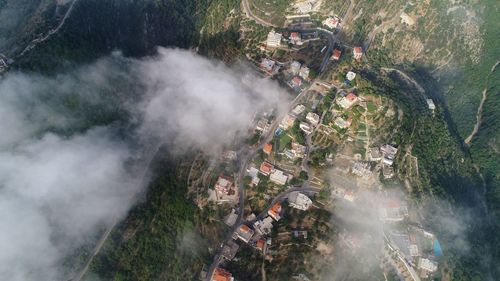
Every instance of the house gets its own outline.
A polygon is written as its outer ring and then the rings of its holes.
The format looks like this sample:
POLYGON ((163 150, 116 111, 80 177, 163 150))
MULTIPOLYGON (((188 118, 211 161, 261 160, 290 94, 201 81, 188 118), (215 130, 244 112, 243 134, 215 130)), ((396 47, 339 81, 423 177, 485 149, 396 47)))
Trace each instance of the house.
POLYGON ((392 166, 393 163, 398 150, 398 149, 390 145, 386 144, 380 148, 381 153, 382 151, 383 159, 383 163, 387 165, 392 166))
POLYGON ((335 118, 334 124, 342 129, 346 129, 350 126, 350 122, 346 120, 340 116, 339 116, 335 118))
POLYGON ((420 258, 418 263, 418 267, 423 270, 430 272, 436 272, 438 267, 436 262, 429 259, 424 258, 420 258))
POLYGON ((305 156, 306 148, 306 147, 296 142, 292 142, 292 148, 290 149, 285 149, 284 152, 285 156, 293 160, 297 158, 302 158, 305 156))
POLYGON ((392 178, 394 175, 394 168, 391 166, 383 165, 382 171, 383 173, 384 178, 387 179, 392 178))
POLYGON ((369 160, 372 161, 380 161, 382 159, 382 155, 378 147, 374 147, 369 149, 369 160))
POLYGON ((302 79, 298 76, 296 76, 292 78, 291 83, 292 87, 299 88, 302 84, 302 79))
POLYGON ((265 118, 263 118, 258 121, 256 126, 256 130, 262 132, 262 133, 266 133, 268 130, 270 125, 268 120, 265 118))
POLYGON ((410 252, 410 256, 414 257, 419 256, 419 254, 418 245, 416 244, 411 244, 409 248, 410 252))
POLYGON ((296 45, 300 45, 302 44, 301 37, 300 33, 296 32, 291 32, 289 38, 291 43, 296 45))
POLYGON ((237 155, 236 151, 230 150, 225 150, 223 153, 222 158, 225 159, 223 160, 228 162, 231 161, 235 161, 237 159, 237 155))
POLYGON ((234 278, 233 278, 231 273, 221 268, 216 268, 212 277, 211 281, 234 281, 234 278))
POLYGON ((338 28, 340 21, 338 17, 328 17, 321 23, 325 26, 331 29, 335 29, 338 28))
POLYGON ((290 72, 294 75, 298 75, 301 67, 301 63, 297 61, 293 61, 290 65, 290 72))
POLYGON ((341 50, 337 49, 334 49, 331 57, 332 60, 339 60, 341 56, 341 52, 342 54, 341 50))
POLYGON ((273 218, 272 218, 269 216, 268 216, 262 220, 259 220, 254 223, 254 228, 258 235, 266 235, 270 234, 273 227, 272 222, 273 224, 273 218))
POLYGON ((303 66, 300 68, 299 75, 300 77, 305 80, 309 80, 310 70, 307 66, 303 66))
POLYGON ((293 192, 289 194, 288 199, 290 206, 297 209, 301 210, 305 210, 309 209, 312 204, 312 202, 310 198, 303 194, 299 192, 293 192))
POLYGON ((270 59, 264 58, 261 61, 260 68, 267 73, 271 75, 276 74, 279 69, 279 67, 277 66, 275 61, 270 59))
POLYGON ((320 116, 318 114, 311 112, 310 112, 306 115, 306 119, 311 125, 316 126, 317 126, 320 120, 320 116))
POLYGON ((351 71, 349 71, 346 75, 346 79, 350 81, 354 80, 356 76, 356 73, 355 73, 351 71))
POLYGON ((357 102, 358 102, 358 98, 355 94, 351 92, 347 96, 343 97, 340 98, 337 102, 342 108, 347 109, 349 108, 357 102))
POLYGON ((248 243, 254 234, 254 230, 253 230, 248 226, 243 224, 237 229, 235 235, 236 233, 237 238, 238 238, 243 241, 243 242, 248 243))
POLYGON ((312 133, 313 129, 308 123, 301 122, 299 125, 299 127, 302 131, 308 135, 312 133))
POLYGON ((235 256, 239 248, 239 245, 233 241, 229 241, 227 244, 226 243, 222 249, 221 255, 227 260, 232 260, 235 256))
POLYGON ((260 178, 258 176, 259 170, 252 166, 248 169, 247 170, 248 175, 252 178, 251 184, 254 186, 258 185, 260 181, 260 178))
POLYGON ((344 199, 350 202, 354 202, 356 198, 356 197, 355 193, 351 190, 347 190, 347 192, 346 190, 343 196, 344 199))
POLYGON ((292 110, 292 114, 296 116, 298 116, 305 111, 306 107, 304 105, 300 104, 298 105, 292 110))
POLYGON ((274 171, 274 166, 268 162, 264 161, 260 166, 260 169, 259 169, 262 174, 266 176, 269 176, 272 171, 274 171))
POLYGON ((274 219, 274 220, 279 221, 281 217, 280 216, 280 215, 282 208, 280 203, 277 203, 271 207, 268 211, 268 215, 274 219))
POLYGON ((263 239, 259 239, 256 243, 255 247, 259 250, 263 252, 264 251, 264 247, 266 243, 265 242, 263 239))
POLYGON ((362 47, 354 47, 353 50, 354 59, 359 60, 361 59, 363 54, 363 50, 362 47))
POLYGON ((225 195, 232 195, 235 193, 234 186, 234 182, 232 177, 224 176, 225 175, 220 175, 217 180, 216 184, 215 185, 215 189, 217 196, 218 200, 219 199, 225 195))
POLYGON ((278 47, 279 47, 282 39, 282 35, 281 33, 277 33, 273 30, 271 30, 268 34, 266 42, 267 47, 273 48, 278 47))
POLYGON ((369 162, 364 162, 358 161, 360 162, 355 162, 352 168, 352 173, 358 176, 366 179, 367 178, 371 176, 372 174, 371 168, 369 162))
POLYGON ((238 216, 235 209, 232 209, 231 213, 225 218, 224 222, 229 226, 233 226, 236 221, 238 216))
POLYGON ((296 117, 292 115, 288 114, 287 113, 287 117, 286 115, 284 119, 283 119, 279 125, 280 128, 284 130, 286 130, 293 126, 296 119, 296 117))
POLYGON ((426 99, 427 105, 428 103, 428 108, 431 110, 435 110, 435 108, 436 108, 434 103, 432 99, 426 99))
POLYGON ((288 176, 282 171, 277 169, 275 169, 270 173, 270 177, 269 179, 270 181, 279 185, 285 185, 288 180, 288 176))
POLYGON ((406 203, 407 202, 402 202, 398 199, 393 198, 387 200, 379 211, 379 213, 381 220, 391 222, 396 222, 404 220, 405 217, 408 216, 408 209, 406 203))
POLYGON ((267 143, 265 145, 264 143, 263 149, 262 149, 264 153, 267 153, 265 154, 270 155, 272 151, 273 146, 271 145, 273 144, 267 143))

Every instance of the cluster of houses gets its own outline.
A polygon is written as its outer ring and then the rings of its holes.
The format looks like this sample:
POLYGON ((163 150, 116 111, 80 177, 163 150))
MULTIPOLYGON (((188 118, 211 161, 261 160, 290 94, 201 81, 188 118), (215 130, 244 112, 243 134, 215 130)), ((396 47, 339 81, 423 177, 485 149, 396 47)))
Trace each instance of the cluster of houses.
POLYGON ((388 144, 385 144, 379 148, 375 147, 370 149, 369 154, 369 161, 380 162, 382 163, 382 168, 383 174, 386 179, 394 177, 394 170, 393 165, 398 149, 388 144))
MULTIPOLYGON (((267 161, 263 161, 265 162, 262 162, 258 171, 260 173, 265 176, 269 176, 269 180, 274 183, 281 186, 285 185, 292 176, 287 174, 283 171, 278 169, 273 165, 267 161)), ((249 175, 252 177, 252 182, 255 177, 259 175, 255 176, 255 169, 256 168, 252 167, 248 170, 249 175)))
MULTIPOLYGON (((330 59, 330 60, 335 61, 339 61, 341 57, 342 53, 342 51, 339 47, 335 47, 332 52, 330 59)), ((352 51, 354 59, 358 61, 359 61, 362 59, 363 53, 363 48, 361 47, 354 47, 352 51)))

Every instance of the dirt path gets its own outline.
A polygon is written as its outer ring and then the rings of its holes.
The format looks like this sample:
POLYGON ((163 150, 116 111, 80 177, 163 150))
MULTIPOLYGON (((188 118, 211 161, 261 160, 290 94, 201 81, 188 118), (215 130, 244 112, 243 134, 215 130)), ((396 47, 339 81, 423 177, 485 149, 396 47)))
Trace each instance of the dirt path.
MULTIPOLYGON (((468 146, 470 146, 473 138, 478 133, 482 120, 482 113, 484 104, 487 98, 487 83, 486 81, 486 85, 482 93, 482 98, 479 105, 476 116, 476 122, 472 131, 468 137, 464 140, 464 143, 468 146)), ((500 63, 500 61, 497 61, 492 67, 490 73, 490 74, 494 72, 496 68, 500 63)))

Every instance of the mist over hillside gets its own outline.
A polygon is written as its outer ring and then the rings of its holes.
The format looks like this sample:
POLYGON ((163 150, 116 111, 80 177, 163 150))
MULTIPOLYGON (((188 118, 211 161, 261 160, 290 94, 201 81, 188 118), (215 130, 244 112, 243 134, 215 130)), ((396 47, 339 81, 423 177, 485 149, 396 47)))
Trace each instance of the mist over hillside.
POLYGON ((2 212, 2 248, 0 274, 2 280, 61 280, 64 272, 61 266, 67 255, 95 236, 96 232, 122 218, 133 204, 137 194, 143 190, 148 162, 162 143, 168 143, 170 153, 177 153, 193 149, 201 149, 209 153, 217 153, 234 139, 237 131, 243 138, 255 112, 286 100, 278 86, 270 81, 255 77, 246 79, 247 86, 241 82, 244 72, 230 69, 223 65, 200 57, 188 51, 160 49, 158 55, 140 60, 127 59, 118 54, 72 71, 50 77, 11 72, 0 81, 0 115, 3 120, 1 130, 14 133, 1 141, 0 196, 2 212), (115 87, 115 83, 128 85, 123 88, 115 87))

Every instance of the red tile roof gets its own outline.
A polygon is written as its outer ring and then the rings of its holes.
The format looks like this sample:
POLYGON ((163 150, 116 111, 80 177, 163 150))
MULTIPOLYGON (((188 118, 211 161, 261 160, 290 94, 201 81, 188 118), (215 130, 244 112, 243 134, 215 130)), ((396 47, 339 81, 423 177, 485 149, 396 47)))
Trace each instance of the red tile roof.
POLYGON ((346 97, 348 100, 352 102, 356 100, 357 98, 357 97, 354 93, 350 92, 352 93, 349 93, 346 97))
POLYGON ((212 281, 227 281, 231 280, 232 274, 229 272, 221 268, 216 268, 216 269, 213 276, 212 281))
POLYGON ((363 50, 362 52, 362 47, 354 47, 354 49, 353 50, 355 54, 362 54, 363 50))
POLYGON ((271 207, 268 211, 268 214, 276 220, 279 220, 279 215, 281 211, 281 204, 279 203, 277 203, 271 207))
POLYGON ((246 225, 242 225, 240 228, 241 231, 245 233, 249 232, 251 229, 246 225))
POLYGON ((263 150, 266 154, 270 154, 272 152, 272 148, 273 148, 272 144, 268 143, 267 143, 263 146, 263 150))
POLYGON ((271 164, 267 162, 263 162, 260 167, 260 171, 265 174, 267 174, 271 173, 274 168, 275 167, 271 164))
POLYGON ((337 49, 334 49, 333 52, 332 58, 335 60, 339 60, 341 55, 341 51, 337 49))
POLYGON ((265 243, 265 241, 261 239, 256 242, 256 247, 262 251, 263 251, 265 243))
POLYGON ((301 81, 300 77, 297 76, 293 78, 292 81, 293 84, 298 87, 299 86, 302 84, 302 79, 301 81))

